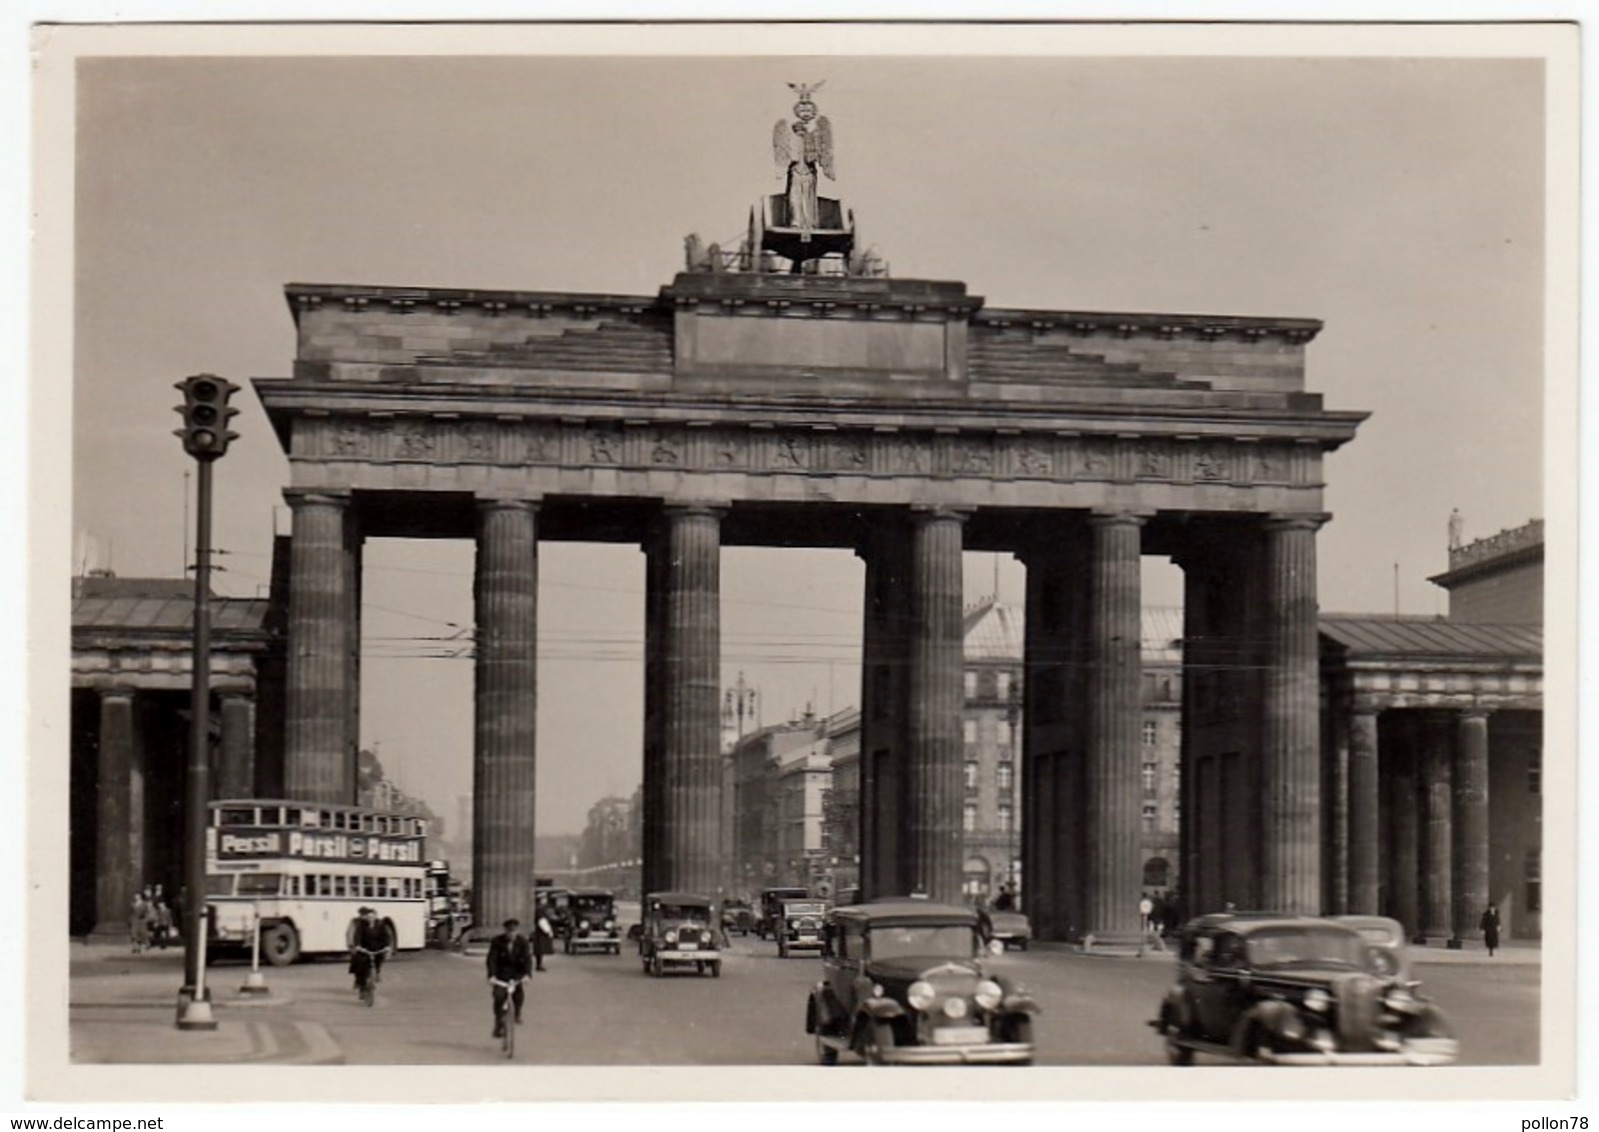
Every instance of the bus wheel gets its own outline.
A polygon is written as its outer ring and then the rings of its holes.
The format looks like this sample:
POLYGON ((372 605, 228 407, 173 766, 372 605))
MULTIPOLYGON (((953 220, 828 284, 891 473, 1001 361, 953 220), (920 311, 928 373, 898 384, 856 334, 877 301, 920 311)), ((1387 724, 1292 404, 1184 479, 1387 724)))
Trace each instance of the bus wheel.
POLYGON ((261 937, 261 951, 263 956, 271 965, 280 967, 292 965, 299 956, 301 948, 300 939, 296 930, 292 924, 285 922, 279 922, 263 930, 261 937))

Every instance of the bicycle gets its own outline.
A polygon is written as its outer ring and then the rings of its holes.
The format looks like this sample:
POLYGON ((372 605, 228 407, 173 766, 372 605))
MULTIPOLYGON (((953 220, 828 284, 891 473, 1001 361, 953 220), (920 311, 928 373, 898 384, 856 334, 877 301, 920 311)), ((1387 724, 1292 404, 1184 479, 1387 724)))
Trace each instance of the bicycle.
POLYGON ((525 977, 509 980, 503 980, 491 977, 490 981, 495 988, 502 990, 503 994, 497 995, 495 1007, 496 1028, 500 1033, 504 1055, 508 1060, 514 1056, 516 1030, 521 1020, 510 1016, 514 992, 519 985, 526 981, 525 977))
POLYGON ((357 990, 362 1002, 369 1007, 375 1006, 375 988, 378 978, 374 961, 376 957, 386 953, 382 951, 374 951, 357 945, 352 950, 357 957, 357 990))

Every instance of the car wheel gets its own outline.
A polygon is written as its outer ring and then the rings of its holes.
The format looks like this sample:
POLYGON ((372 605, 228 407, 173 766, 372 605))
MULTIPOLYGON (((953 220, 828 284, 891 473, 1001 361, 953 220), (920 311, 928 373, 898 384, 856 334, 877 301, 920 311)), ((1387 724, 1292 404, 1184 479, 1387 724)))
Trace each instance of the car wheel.
POLYGON ((651 957, 651 974, 655 977, 659 978, 663 976, 664 970, 664 961, 657 955, 651 957))
POLYGON ((721 968, 721 961, 714 961, 709 964, 711 977, 716 978, 720 978, 721 968))
POLYGON ((263 955, 272 966, 282 967, 291 965, 298 959, 301 948, 300 937, 292 924, 280 922, 266 929, 261 936, 261 951, 263 955))
POLYGON ((1194 1051, 1182 1042, 1186 1035, 1169 1008, 1162 1012, 1161 1027, 1168 1064, 1175 1066, 1192 1066, 1194 1062, 1194 1051))
POLYGON ((818 1063, 823 1066, 835 1066, 838 1062, 838 1051, 824 1040, 819 1030, 815 1036, 815 1050, 818 1063))

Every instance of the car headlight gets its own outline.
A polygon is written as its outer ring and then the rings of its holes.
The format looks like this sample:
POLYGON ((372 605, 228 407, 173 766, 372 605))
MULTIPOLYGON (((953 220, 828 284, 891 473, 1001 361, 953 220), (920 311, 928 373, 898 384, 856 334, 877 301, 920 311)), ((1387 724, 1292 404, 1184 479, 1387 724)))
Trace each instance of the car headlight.
POLYGON ((1395 987, 1384 995, 1383 1004, 1387 1009, 1395 1011, 1411 1011, 1417 1008, 1417 1000, 1408 989, 1401 987, 1395 987))
POLYGON ((943 1005, 943 1013, 952 1020, 957 1020, 965 1017, 968 1012, 968 1007, 965 999, 957 996, 946 999, 943 1005))
POLYGON ((1002 1001, 1003 993, 1001 987, 991 980, 984 980, 977 985, 974 996, 977 1003, 985 1010, 992 1010, 1002 1001))
POLYGON ((1306 1009, 1319 1013, 1324 1013, 1331 1007, 1332 1001, 1329 995, 1320 988, 1313 988, 1304 995, 1303 1003, 1306 1009))
POLYGON ((614 930, 616 925, 614 920, 606 920, 604 923, 604 927, 606 931, 614 930))
POLYGON ((907 1001, 914 1009, 924 1010, 932 1004, 935 994, 933 987, 927 981, 917 980, 911 984, 907 990, 907 1001))
POLYGON ((873 997, 882 997, 885 993, 885 988, 879 984, 873 984, 872 989, 873 997))
POLYGON ((665 942, 669 944, 675 944, 678 938, 678 934, 676 930, 667 930, 664 936, 665 942))

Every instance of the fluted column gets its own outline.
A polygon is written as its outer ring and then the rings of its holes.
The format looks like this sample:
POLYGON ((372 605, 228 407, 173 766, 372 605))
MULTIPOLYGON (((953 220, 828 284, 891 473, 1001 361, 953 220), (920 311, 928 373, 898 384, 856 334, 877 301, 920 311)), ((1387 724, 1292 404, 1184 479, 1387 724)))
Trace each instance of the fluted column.
POLYGON ((524 500, 484 500, 479 503, 474 587, 476 650, 474 676, 473 890, 476 923, 494 928, 511 915, 526 922, 534 867, 537 692, 537 599, 538 587, 537 504, 524 500))
POLYGON ((348 741, 350 707, 349 621, 354 612, 346 552, 345 517, 349 496, 330 492, 291 491, 284 493, 293 512, 287 654, 284 789, 290 799, 328 803, 351 803, 356 799, 355 751, 348 741))
POLYGON ((911 886, 937 900, 960 901, 963 854, 962 808, 964 795, 962 772, 963 675, 964 671, 962 544, 963 514, 943 507, 915 511, 911 539, 909 689, 903 857, 911 886))
POLYGON ((882 521, 875 523, 859 553, 865 563, 865 597, 863 618, 859 819, 860 888, 863 899, 909 892, 910 884, 901 876, 901 839, 905 794, 903 783, 907 718, 906 710, 910 536, 903 523, 882 521))
POLYGON ((1351 914, 1379 915, 1379 853, 1380 803, 1378 714, 1370 706, 1356 706, 1349 718, 1347 857, 1348 865, 1347 912, 1351 914))
POLYGON ((659 809, 653 809, 663 827, 658 843, 663 860, 651 872, 661 887, 714 895, 719 871, 720 723, 720 510, 710 506, 673 506, 666 507, 659 615, 661 684, 658 690, 663 750, 656 784, 659 809))
POLYGON ((1100 939, 1136 937, 1142 876, 1141 859, 1140 733, 1142 716, 1141 685, 1141 532, 1144 516, 1128 513, 1096 514, 1088 520, 1092 535, 1088 621, 1087 723, 1084 788, 1087 864, 1084 889, 1085 935, 1100 939))
POLYGON ((1316 536, 1324 516, 1299 516, 1266 522, 1266 593, 1261 785, 1262 815, 1261 897, 1265 908, 1317 915, 1321 910, 1321 861, 1316 536))
POLYGON ((1388 772, 1388 821, 1390 833, 1390 859, 1388 863, 1389 900, 1384 912, 1402 923, 1408 935, 1415 938, 1421 924, 1419 871, 1420 863, 1420 799, 1418 795, 1416 771, 1418 752, 1413 719, 1407 719, 1403 731, 1404 749, 1388 772))
POLYGON ((1429 715, 1421 723, 1419 789, 1422 805, 1422 834, 1419 847, 1421 891, 1421 934, 1431 939, 1448 938, 1453 924, 1452 753, 1454 734, 1450 719, 1429 715))
MULTIPOLYGON (((657 527, 647 535, 644 545, 645 569, 644 693, 643 759, 641 792, 641 842, 643 894, 665 890, 659 874, 664 858, 661 817, 663 738, 661 648, 663 639, 661 615, 663 609, 664 567, 667 551, 663 528, 657 527)), ((741 853, 753 854, 753 846, 741 846, 741 853)))
POLYGON ((1029 551, 1023 556, 1027 571, 1025 611, 1022 756, 1022 868, 1024 905, 1038 939, 1065 940, 1078 936, 1083 922, 1081 896, 1085 857, 1082 795, 1081 654, 1087 583, 1083 539, 1064 547, 1059 542, 1075 538, 1079 532, 1053 532, 1051 548, 1029 551))
POLYGON ((1452 782, 1454 807, 1452 816, 1453 914, 1452 946, 1457 946, 1476 932, 1480 915, 1489 902, 1488 762, 1489 758, 1488 713, 1482 710, 1468 710, 1459 715, 1454 753, 1452 782))
POLYGON ((218 772, 215 781, 217 798, 246 798, 254 796, 255 768, 254 742, 255 724, 254 701, 246 695, 227 692, 220 697, 220 720, 221 736, 218 772))
POLYGON ((133 896, 142 881, 143 771, 135 708, 135 697, 131 691, 115 690, 101 692, 97 778, 96 848, 96 935, 126 939, 133 896))

